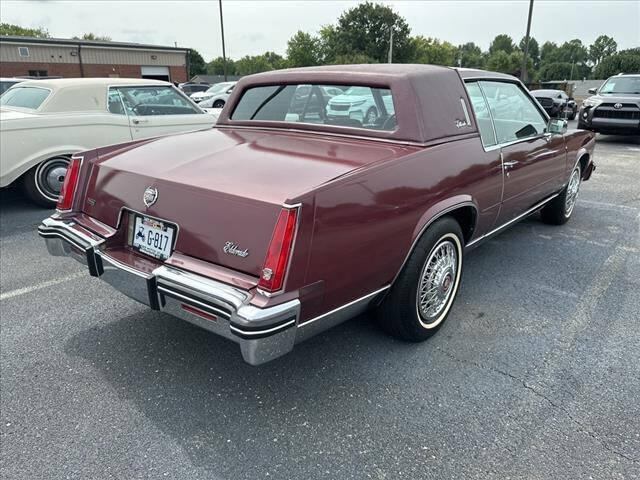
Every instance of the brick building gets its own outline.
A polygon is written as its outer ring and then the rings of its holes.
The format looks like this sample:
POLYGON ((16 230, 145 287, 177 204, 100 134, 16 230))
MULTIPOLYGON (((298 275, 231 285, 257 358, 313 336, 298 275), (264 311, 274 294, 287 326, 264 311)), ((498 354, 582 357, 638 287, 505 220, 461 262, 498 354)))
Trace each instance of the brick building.
POLYGON ((184 82, 188 80, 188 49, 117 42, 94 41, 61 39, 48 39, 24 37, 0 36, 0 77, 27 76, 92 77, 116 77, 160 79, 175 82, 184 82))

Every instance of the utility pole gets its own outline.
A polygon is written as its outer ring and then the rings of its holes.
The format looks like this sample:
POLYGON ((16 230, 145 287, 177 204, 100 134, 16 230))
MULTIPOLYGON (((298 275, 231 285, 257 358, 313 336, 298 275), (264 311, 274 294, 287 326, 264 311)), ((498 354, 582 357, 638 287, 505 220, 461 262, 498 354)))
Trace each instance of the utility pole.
POLYGON ((527 66, 528 52, 530 36, 530 30, 531 26, 532 14, 534 0, 530 0, 529 7, 527 26, 525 38, 525 43, 523 55, 523 61, 521 71, 521 81, 525 82, 527 74, 527 66))
POLYGON ((219 5, 220 21, 222 41, 223 66, 224 80, 226 83, 227 79, 227 63, 226 58, 225 41, 224 32, 223 17, 222 4, 222 0, 219 0, 219 5))
POLYGON ((390 33, 390 41, 388 55, 388 63, 392 63, 393 42, 393 26, 391 26, 390 33))

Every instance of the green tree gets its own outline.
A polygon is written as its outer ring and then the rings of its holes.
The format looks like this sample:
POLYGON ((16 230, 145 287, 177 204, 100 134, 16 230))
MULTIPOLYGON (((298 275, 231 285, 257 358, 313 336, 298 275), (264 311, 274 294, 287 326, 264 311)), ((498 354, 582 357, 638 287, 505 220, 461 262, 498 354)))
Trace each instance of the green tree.
POLYGON ((564 43, 558 47, 557 56, 557 61, 580 64, 585 63, 588 59, 589 54, 587 49, 579 39, 574 39, 564 43))
POLYGON ((320 40, 307 33, 299 30, 294 36, 290 38, 287 44, 287 49, 286 53, 288 65, 292 67, 301 67, 318 65, 321 63, 320 40))
MULTIPOLYGON (((490 70, 510 74, 516 76, 520 76, 523 58, 523 52, 516 50, 509 54, 504 51, 498 51, 490 55, 487 60, 487 69, 490 70)), ((529 58, 527 62, 527 70, 532 73, 533 70, 533 61, 529 58)))
POLYGON ((491 43, 489 49, 489 54, 491 55, 499 51, 502 51, 508 54, 512 53, 515 48, 514 42, 510 36, 505 34, 497 35, 491 43))
POLYGON ((272 68, 270 69, 281 69, 286 67, 286 62, 284 58, 280 55, 276 53, 271 51, 267 51, 262 55, 266 61, 272 68))
MULTIPOLYGON (((528 53, 528 58, 530 58, 535 68, 539 68, 540 58, 540 48, 538 43, 535 38, 531 37, 529 38, 528 53)), ((519 44, 519 48, 523 53, 525 49, 525 40, 527 39, 523 37, 519 44)))
POLYGON ((50 38, 50 34, 46 29, 41 27, 37 28, 27 28, 12 24, 6 23, 0 23, 0 35, 13 36, 21 36, 43 38, 50 38))
POLYGON ((189 78, 196 76, 194 75, 205 74, 207 71, 207 66, 202 56, 194 49, 189 49, 189 78))
POLYGON ((457 50, 454 45, 446 41, 442 42, 434 38, 426 38, 422 36, 416 36, 411 39, 413 45, 414 57, 413 61, 417 63, 423 63, 450 66, 455 66, 457 50))
MULTIPOLYGON (((210 75, 224 75, 224 64, 223 57, 218 57, 209 62, 206 66, 206 73, 210 75)), ((227 75, 236 75, 235 63, 232 59, 228 58, 226 60, 226 68, 227 75)))
POLYGON ((353 53, 351 54, 339 55, 333 58, 330 64, 363 64, 378 63, 373 59, 362 53, 353 53))
POLYGON ((596 67, 605 58, 615 54, 617 50, 617 42, 612 38, 606 35, 600 35, 589 48, 589 59, 596 67))
POLYGON ((390 42, 391 31, 393 31, 393 61, 399 63, 409 61, 412 57, 410 35, 410 29, 405 19, 396 13, 388 6, 372 3, 367 1, 343 13, 339 18, 336 25, 323 27, 320 33, 323 52, 323 60, 328 63, 332 63, 337 56, 362 54, 379 63, 387 62, 390 42))
POLYGON ((462 45, 458 46, 456 56, 456 66, 457 64, 457 60, 460 60, 460 66, 467 68, 484 68, 484 57, 482 51, 479 46, 472 42, 470 42, 462 45))
POLYGON ((634 48, 632 49, 622 50, 603 59, 597 66, 594 71, 593 77, 599 79, 605 79, 613 75, 623 72, 629 73, 636 72, 640 72, 640 48, 634 48))
POLYGON ((97 35, 96 34, 89 32, 91 33, 85 33, 80 37, 74 36, 73 39, 83 40, 94 41, 112 41, 112 38, 108 36, 104 35, 105 36, 97 35))
POLYGON ((540 50, 540 63, 550 63, 558 61, 558 47, 556 43, 547 41, 542 46, 540 50))
POLYGON ((264 55, 252 56, 247 55, 236 61, 235 62, 235 70, 237 75, 248 75, 267 71, 274 70, 272 65, 264 55))

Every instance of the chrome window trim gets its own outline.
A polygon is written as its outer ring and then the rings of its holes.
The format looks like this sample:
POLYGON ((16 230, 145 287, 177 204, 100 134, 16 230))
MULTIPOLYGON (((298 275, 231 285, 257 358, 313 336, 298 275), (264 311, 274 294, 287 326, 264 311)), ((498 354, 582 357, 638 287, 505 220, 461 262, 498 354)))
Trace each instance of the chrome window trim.
POLYGON ((465 102, 464 98, 461 97, 460 100, 462 107, 464 115, 466 121, 469 126, 471 125, 471 122, 467 107, 465 102))

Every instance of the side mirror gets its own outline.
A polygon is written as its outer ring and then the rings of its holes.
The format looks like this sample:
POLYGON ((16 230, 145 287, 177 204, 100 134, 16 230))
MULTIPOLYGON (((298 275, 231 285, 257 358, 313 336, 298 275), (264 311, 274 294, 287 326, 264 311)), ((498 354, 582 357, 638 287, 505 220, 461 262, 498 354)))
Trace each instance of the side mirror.
POLYGON ((590 88, 589 90, 588 88, 588 93, 591 94, 595 94, 597 93, 597 89, 595 88, 590 88))
POLYGON ((229 89, 225 92, 228 94, 231 94, 233 90, 233 88, 229 89))
POLYGON ((547 131, 552 134, 562 134, 566 133, 567 129, 567 121, 563 119, 558 119, 554 118, 550 119, 547 127, 547 131))

